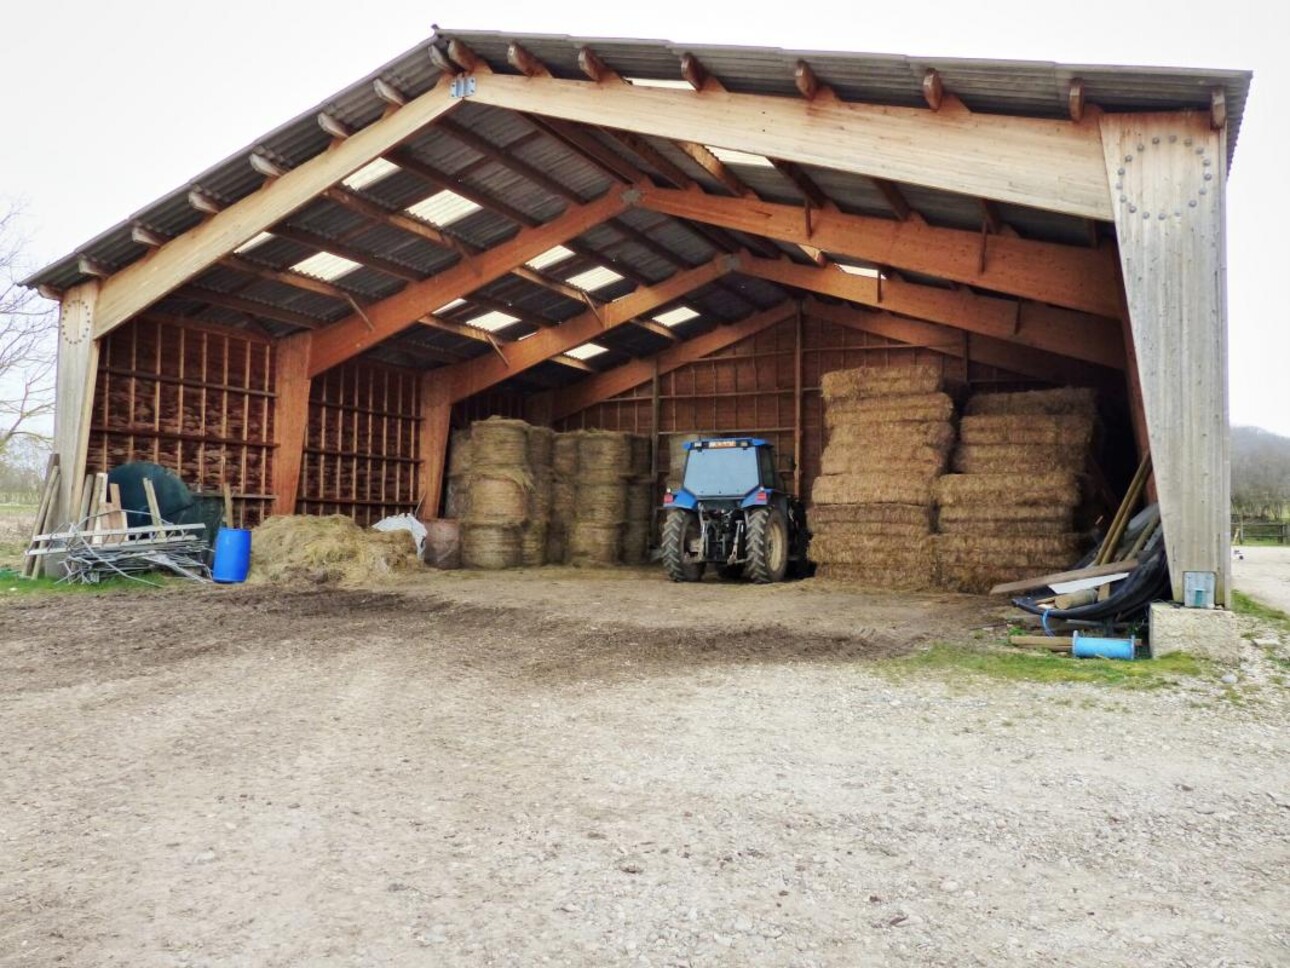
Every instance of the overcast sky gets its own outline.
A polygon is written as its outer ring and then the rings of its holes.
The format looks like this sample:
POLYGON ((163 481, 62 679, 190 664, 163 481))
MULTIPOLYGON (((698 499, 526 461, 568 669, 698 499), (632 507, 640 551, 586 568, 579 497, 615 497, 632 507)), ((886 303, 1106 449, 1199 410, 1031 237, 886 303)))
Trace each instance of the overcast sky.
POLYGON ((1031 0, 969 4, 932 0, 914 4, 702 3, 659 0, 638 4, 495 0, 435 8, 421 0, 358 3, 335 0, 227 0, 208 4, 138 0, 5 3, 5 45, 0 60, 0 194, 25 201, 34 263, 51 261, 428 36, 435 21, 445 27, 909 54, 1253 69, 1255 78, 1229 182, 1229 288, 1233 424, 1254 424, 1290 436, 1290 312, 1278 286, 1288 266, 1290 135, 1283 111, 1290 98, 1290 72, 1284 48, 1290 39, 1290 7, 1281 3, 1131 0, 1060 3, 1031 0))

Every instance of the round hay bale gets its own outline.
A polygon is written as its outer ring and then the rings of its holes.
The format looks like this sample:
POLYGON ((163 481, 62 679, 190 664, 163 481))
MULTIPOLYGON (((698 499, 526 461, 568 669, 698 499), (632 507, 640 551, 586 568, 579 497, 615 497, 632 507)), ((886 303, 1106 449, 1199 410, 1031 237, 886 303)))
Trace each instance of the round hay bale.
POLYGON ((532 486, 528 493, 528 498, 526 515, 529 521, 545 521, 551 516, 554 487, 554 476, 551 470, 545 467, 534 468, 531 476, 532 486))
POLYGON ((668 485, 674 488, 679 487, 683 480, 684 470, 688 452, 685 448, 685 444, 703 439, 704 435, 696 433, 675 434, 668 437, 668 485))
POLYGON ((556 434, 554 438, 552 456, 552 466, 555 473, 558 477, 574 478, 578 470, 578 432, 556 434))
POLYGON ((517 525, 497 524, 481 524, 465 522, 462 529, 462 559, 465 567, 494 570, 519 567, 522 561, 521 538, 521 527, 517 525))
POLYGON ((637 478, 628 483, 626 494, 625 519, 630 527, 639 524, 648 529, 655 503, 653 483, 647 478, 643 479, 637 478))
POLYGON ((821 378, 821 395, 826 404, 845 399, 862 399, 871 397, 935 393, 941 391, 943 384, 943 374, 940 366, 931 364, 840 370, 823 374, 821 378))
POLYGON ((1094 389, 1067 387, 1048 390, 1007 393, 977 394, 970 397, 964 409, 967 415, 1031 414, 1061 415, 1066 414, 1081 414, 1091 416, 1096 413, 1096 397, 1094 389))
POLYGON ((418 566, 416 545, 409 531, 378 532, 360 527, 352 518, 342 515, 318 516, 316 515, 272 516, 253 530, 254 551, 248 582, 265 583, 361 584, 398 571, 413 569, 418 566))
POLYGON ((606 482, 620 480, 630 475, 631 447, 629 436, 625 433, 606 431, 588 431, 578 437, 578 477, 580 481, 606 482))
POLYGON ((576 519, 603 525, 620 524, 626 519, 627 501, 627 485, 621 480, 611 483, 602 483, 594 481, 579 482, 576 491, 576 501, 573 513, 576 519))
POLYGON ((818 476, 812 487, 812 499, 816 505, 839 504, 882 504, 931 505, 936 473, 924 470, 917 474, 910 474, 890 472, 829 475, 818 476))
POLYGON ((527 429, 527 459, 530 469, 547 468, 552 467, 555 432, 549 427, 529 425, 527 429))
POLYGON ((1046 446, 1053 449, 1083 451, 1092 445, 1095 429, 1095 419, 1088 415, 1003 415, 965 416, 960 423, 960 442, 971 445, 1023 445, 1046 446))
POLYGON ((622 562, 629 564, 642 564, 648 560, 650 541, 650 528, 648 522, 642 523, 634 521, 625 526, 622 539, 622 562))
POLYGON ((525 524, 521 533, 521 562, 524 567, 537 567, 547 563, 547 549, 549 526, 546 520, 532 520, 525 524))
POLYGON ((551 564, 565 564, 568 559, 568 540, 567 527, 562 523, 552 521, 548 523, 546 553, 546 563, 551 564))
POLYGON ((648 435, 629 434, 630 458, 629 466, 631 475, 638 477, 650 475, 652 463, 652 452, 651 439, 648 435))
POLYGON ((446 518, 426 520, 427 535, 424 546, 424 557, 425 563, 437 569, 444 570, 457 569, 461 567, 462 554, 461 539, 461 521, 446 518))
POLYGON ((471 465, 472 454, 471 435, 469 429, 458 429, 451 433, 448 457, 447 472, 449 476, 462 476, 469 472, 471 465))
POLYGON ((576 501, 577 487, 574 481, 557 477, 553 479, 550 509, 550 518, 564 522, 569 522, 573 517, 577 506, 576 501))
POLYGON ((513 469, 481 469, 477 462, 470 476, 470 506, 468 522, 480 524, 506 524, 519 525, 527 518, 529 493, 532 488, 532 477, 524 471, 513 469))
POLYGON ((1079 504, 1080 488, 1077 476, 1067 472, 1046 473, 945 475, 936 482, 935 491, 938 504, 942 506, 1019 505, 1061 507, 1073 507, 1079 504))
POLYGON ((995 474, 1024 473, 1034 471, 1059 471, 1078 472, 1083 470, 1087 458, 1086 449, 1070 449, 1017 444, 961 444, 955 450, 951 467, 956 473, 977 474, 995 474))
POLYGON ((954 414, 954 403, 946 393, 929 393, 841 400, 825 405, 825 425, 831 432, 834 428, 847 424, 866 426, 877 424, 941 421, 950 421, 954 414))
POLYGON ((623 527, 619 524, 604 525, 580 520, 569 529, 569 561, 576 566, 616 564, 620 558, 623 527))
POLYGON ((524 467, 527 463, 529 426, 525 421, 498 417, 491 417, 486 420, 474 422, 471 428, 471 470, 524 467))
POLYGON ((815 505, 808 512, 808 525, 814 531, 818 526, 837 525, 862 525, 878 527, 892 526, 920 528, 925 533, 930 533, 934 519, 934 509, 927 505, 881 504, 839 504, 835 505, 815 505))
POLYGON ((445 517, 460 519, 469 517, 470 505, 470 486, 468 474, 449 475, 445 496, 445 517))

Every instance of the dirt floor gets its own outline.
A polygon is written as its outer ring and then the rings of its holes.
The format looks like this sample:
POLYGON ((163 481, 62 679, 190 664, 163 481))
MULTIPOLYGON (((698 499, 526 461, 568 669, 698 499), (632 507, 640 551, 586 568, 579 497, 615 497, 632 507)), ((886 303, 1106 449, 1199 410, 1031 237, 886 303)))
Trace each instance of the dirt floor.
POLYGON ((1248 645, 1245 663, 1145 689, 984 677, 911 660, 938 641, 981 647, 1000 633, 998 604, 962 596, 895 597, 806 582, 764 589, 743 585, 672 586, 653 571, 540 570, 502 575, 428 574, 369 589, 176 588, 135 594, 8 596, 0 615, 0 965, 831 965, 1284 965, 1290 962, 1290 783, 1285 652, 1248 645))

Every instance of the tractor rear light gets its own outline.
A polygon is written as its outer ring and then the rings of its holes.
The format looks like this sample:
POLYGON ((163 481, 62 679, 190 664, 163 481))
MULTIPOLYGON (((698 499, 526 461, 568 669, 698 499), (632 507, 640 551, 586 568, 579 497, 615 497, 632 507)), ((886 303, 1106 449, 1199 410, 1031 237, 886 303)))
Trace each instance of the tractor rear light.
POLYGON ((674 497, 673 493, 669 490, 664 493, 663 498, 663 503, 666 505, 671 505, 674 501, 674 497))
POLYGON ((755 501, 759 504, 765 504, 768 502, 769 496, 767 492, 762 490, 756 494, 755 501))

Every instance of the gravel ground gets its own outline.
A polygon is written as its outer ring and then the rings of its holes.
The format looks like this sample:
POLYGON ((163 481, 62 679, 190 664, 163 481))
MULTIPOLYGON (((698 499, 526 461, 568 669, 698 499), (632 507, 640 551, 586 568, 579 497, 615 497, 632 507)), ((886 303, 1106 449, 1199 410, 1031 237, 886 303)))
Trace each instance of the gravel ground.
POLYGON ((1212 674, 1151 691, 930 675, 892 658, 994 620, 997 607, 967 596, 896 598, 801 582, 764 593, 744 585, 673 588, 651 573, 419 578, 377 591, 220 590, 10 599, 0 613, 0 965, 50 965, 1044 965, 1278 966, 1290 963, 1290 787, 1286 689, 1275 658, 1251 645, 1234 687, 1212 674))
POLYGON ((1233 561, 1233 585, 1239 590, 1278 610, 1290 614, 1290 547, 1280 546, 1243 546, 1239 549, 1243 557, 1233 561))

